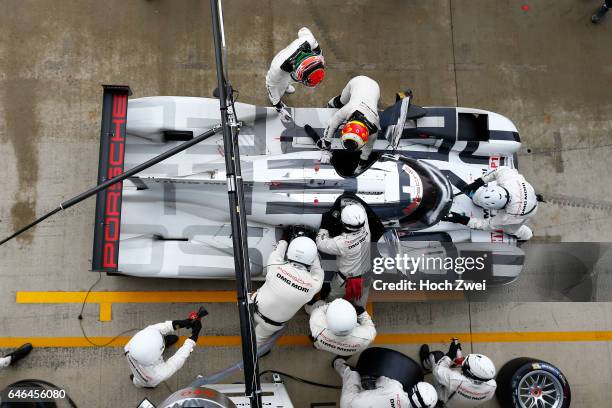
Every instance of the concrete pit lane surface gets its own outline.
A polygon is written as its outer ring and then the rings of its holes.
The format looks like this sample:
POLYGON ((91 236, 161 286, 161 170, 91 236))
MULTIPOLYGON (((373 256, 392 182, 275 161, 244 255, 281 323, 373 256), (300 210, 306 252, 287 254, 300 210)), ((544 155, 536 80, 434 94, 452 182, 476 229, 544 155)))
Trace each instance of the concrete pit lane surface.
MULTIPOLYGON (((375 344, 396 349, 416 358, 421 342, 445 350, 451 336, 460 336, 465 350, 489 355, 498 367, 517 356, 535 357, 557 365, 570 381, 575 407, 607 406, 612 398, 612 305, 609 301, 612 227, 609 174, 610 160, 612 56, 609 51, 612 21, 591 25, 590 16, 600 1, 493 2, 484 0, 378 1, 334 1, 252 2, 240 0, 224 4, 230 78, 242 101, 266 106, 265 74, 273 54, 291 41, 301 26, 309 26, 320 43, 329 68, 323 85, 313 89, 300 88, 286 100, 291 106, 322 107, 354 76, 364 74, 378 81, 382 91, 381 105, 390 106, 397 91, 412 88, 417 105, 476 107, 504 114, 518 126, 524 144, 518 155, 520 172, 550 201, 540 206, 532 225, 536 236, 525 247, 528 262, 518 282, 450 300, 417 295, 410 303, 374 298, 371 306, 379 334, 375 344)), ((0 21, 0 233, 2 237, 96 183, 101 111, 101 84, 129 84, 136 97, 159 95, 211 96, 216 83, 208 1, 31 1, 3 0, 0 21)), ((31 340, 36 350, 15 366, 0 371, 0 388, 22 378, 41 378, 66 389, 79 407, 135 407, 145 396, 157 403, 199 374, 208 375, 240 360, 237 309, 229 291, 236 289, 231 281, 158 280, 103 276, 85 307, 82 324, 92 343, 103 344, 124 333, 107 347, 95 347, 83 338, 78 318, 85 292, 99 277, 90 271, 95 200, 91 199, 43 223, 20 238, 0 247, 0 347, 5 351, 31 340), (198 347, 178 374, 153 391, 133 388, 121 346, 135 328, 170 319, 184 318, 203 301, 209 309, 198 347), (188 296, 182 291, 207 292, 188 296), (137 292, 128 297, 116 292, 137 292)), ((307 339, 307 316, 301 312, 292 320, 280 345, 261 361, 261 370, 274 369, 321 382, 339 384, 339 379, 330 366, 331 355, 311 349, 307 339)), ((295 407, 338 406, 339 392, 286 380, 295 407)), ((483 406, 498 407, 494 400, 483 406)))

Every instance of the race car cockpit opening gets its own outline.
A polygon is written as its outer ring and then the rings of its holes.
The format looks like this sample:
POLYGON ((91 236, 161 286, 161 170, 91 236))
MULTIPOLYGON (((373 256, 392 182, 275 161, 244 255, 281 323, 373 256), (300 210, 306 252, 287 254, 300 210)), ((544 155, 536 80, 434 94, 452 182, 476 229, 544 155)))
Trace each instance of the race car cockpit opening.
POLYGON ((376 152, 371 153, 367 161, 361 161, 360 158, 361 152, 359 151, 352 152, 337 149, 332 151, 332 157, 330 162, 334 167, 335 171, 341 176, 346 178, 357 177, 373 165, 380 158, 381 154, 376 152), (360 167, 359 171, 357 171, 358 166, 360 167))

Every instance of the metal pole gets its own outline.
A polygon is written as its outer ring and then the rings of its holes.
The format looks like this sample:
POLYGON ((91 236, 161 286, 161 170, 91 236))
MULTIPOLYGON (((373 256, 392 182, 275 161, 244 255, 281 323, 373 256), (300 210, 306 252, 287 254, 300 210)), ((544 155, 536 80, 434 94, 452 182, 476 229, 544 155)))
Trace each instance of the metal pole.
POLYGON ((221 5, 220 0, 210 0, 212 19, 220 108, 223 130, 224 146, 229 204, 234 254, 234 260, 237 290, 245 380, 245 394, 249 399, 251 408, 262 408, 261 392, 257 356, 257 345, 254 332, 253 309, 249 296, 251 289, 251 280, 248 253, 248 245, 244 201, 244 189, 240 166, 240 157, 238 145, 238 123, 235 116, 231 86, 228 84, 224 68, 224 54, 225 42, 222 26, 221 5))
POLYGON ((60 204, 58 207, 42 216, 14 233, 10 236, 0 241, 1 245, 12 239, 58 212, 66 209, 96 194, 101 191, 138 173, 188 148, 204 140, 217 133, 221 130, 221 124, 216 126, 194 138, 179 145, 125 172, 118 176, 108 180, 60 204))

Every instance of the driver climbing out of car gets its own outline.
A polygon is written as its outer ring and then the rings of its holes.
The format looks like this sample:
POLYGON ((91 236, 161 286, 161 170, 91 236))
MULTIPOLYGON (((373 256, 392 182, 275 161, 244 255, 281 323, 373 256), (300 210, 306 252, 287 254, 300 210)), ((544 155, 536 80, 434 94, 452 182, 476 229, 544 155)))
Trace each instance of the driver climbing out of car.
POLYGON ((294 86, 290 84, 290 81, 298 82, 308 87, 315 87, 325 78, 325 62, 321 53, 321 49, 317 41, 310 30, 303 26, 298 32, 298 38, 277 54, 273 59, 266 76, 266 85, 270 102, 287 120, 291 118, 286 105, 281 99, 285 93, 290 94, 295 92, 294 86))
POLYGON ((285 323, 291 319, 299 309, 312 300, 313 296, 320 291, 324 278, 324 272, 321 266, 315 242, 308 237, 302 236, 294 239, 289 243, 282 238, 269 256, 266 266, 266 276, 265 283, 253 294, 255 331, 258 346, 262 345, 275 333, 283 328, 285 323))
POLYGON ((529 240, 533 235, 532 231, 525 223, 537 213, 538 201, 542 201, 542 197, 537 195, 533 188, 517 170, 504 166, 500 167, 486 174, 472 183, 467 185, 460 190, 470 197, 475 205, 490 210, 498 211, 494 216, 487 218, 470 217, 454 212, 446 216, 442 220, 466 225, 471 228, 486 230, 495 230, 500 229, 522 241, 529 240), (486 185, 492 181, 496 181, 496 185, 486 185))
POLYGON ((453 339, 446 355, 441 351, 431 351, 427 344, 422 345, 419 352, 422 366, 426 370, 431 370, 439 399, 445 408, 460 408, 477 407, 494 397, 497 386, 495 379, 496 369, 492 361, 487 357, 481 354, 469 354, 464 358, 461 352, 461 345, 458 339, 453 339), (460 366, 460 370, 452 368, 460 366))
POLYGON ((320 229, 316 238, 317 249, 324 253, 336 256, 336 262, 338 271, 331 280, 329 293, 327 297, 322 292, 322 299, 329 301, 343 297, 356 305, 364 307, 367 300, 369 288, 367 282, 371 268, 370 241, 371 237, 366 210, 361 204, 352 200, 339 213, 342 232, 338 236, 330 237, 330 231, 337 222, 338 211, 329 211, 323 214, 320 229))
MULTIPOLYGON (((319 148, 327 150, 331 148, 332 139, 340 127, 340 137, 344 149, 350 152, 361 151, 360 163, 354 173, 359 173, 367 161, 373 149, 379 127, 379 117, 377 108, 380 97, 380 89, 377 82, 366 76, 358 76, 351 79, 347 84, 340 95, 336 96, 329 101, 327 107, 339 109, 329 120, 322 139, 317 142, 319 148)), ((325 152, 321 158, 321 163, 328 163, 331 159, 331 152, 325 152)))
POLYGON ((384 376, 378 377, 375 381, 363 379, 357 371, 351 369, 344 358, 338 357, 333 360, 332 365, 342 379, 342 389, 340 403, 340 408, 396 408, 400 407, 407 408, 435 408, 438 398, 435 388, 430 383, 420 382, 414 384, 407 393, 399 381, 384 376))

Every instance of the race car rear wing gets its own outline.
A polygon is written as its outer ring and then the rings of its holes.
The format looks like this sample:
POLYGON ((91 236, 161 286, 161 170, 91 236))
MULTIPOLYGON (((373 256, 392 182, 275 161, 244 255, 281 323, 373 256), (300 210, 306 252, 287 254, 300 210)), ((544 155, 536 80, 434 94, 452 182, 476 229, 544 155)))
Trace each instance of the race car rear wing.
MULTIPOLYGON (((99 163, 98 174, 98 185, 123 173, 124 165, 127 113, 128 98, 131 94, 130 86, 118 85, 104 85, 101 126, 99 163)), ((117 272, 118 268, 119 244, 121 217, 122 191, 123 182, 119 182, 97 194, 96 205, 92 267, 92 271, 117 272)))

